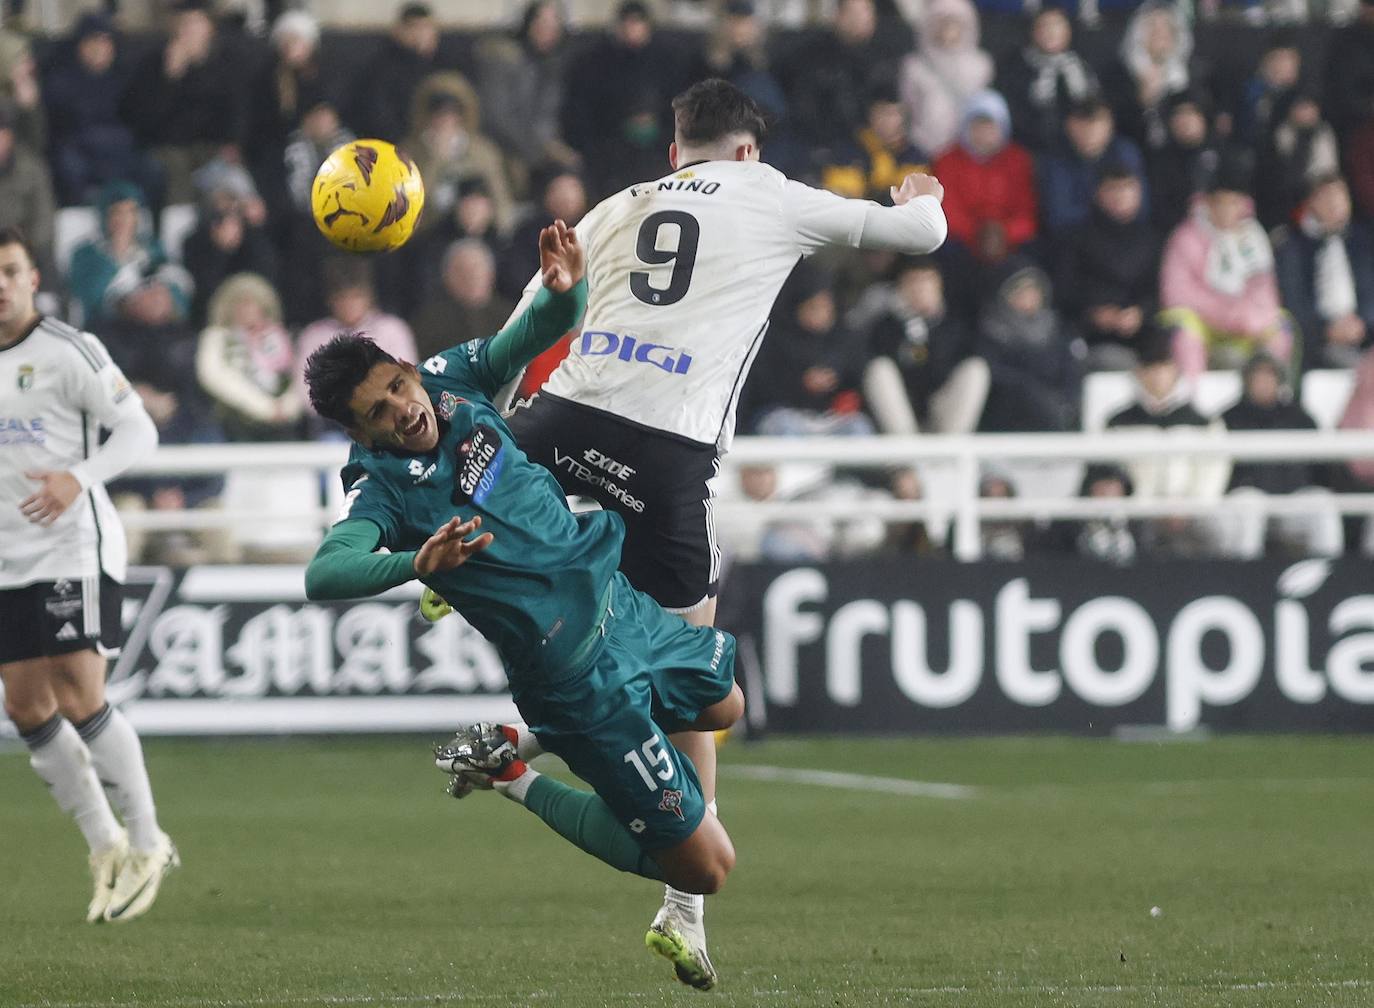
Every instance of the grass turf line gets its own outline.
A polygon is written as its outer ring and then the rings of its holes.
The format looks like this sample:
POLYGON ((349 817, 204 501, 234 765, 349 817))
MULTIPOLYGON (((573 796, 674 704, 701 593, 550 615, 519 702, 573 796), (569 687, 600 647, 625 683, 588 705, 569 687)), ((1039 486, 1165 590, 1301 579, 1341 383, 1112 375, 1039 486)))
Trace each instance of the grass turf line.
POLYGON ((146 920, 94 928, 79 922, 88 894, 82 843, 15 750, 0 754, 0 829, 7 851, 0 894, 0 1005, 243 1006, 474 1004, 585 1006, 678 1004, 703 997, 712 1005, 1114 1006, 1366 1006, 1374 1004, 1374 871, 1374 738, 1235 737, 1166 745, 1066 739, 779 740, 721 750, 725 761, 972 785, 975 797, 957 801, 754 780, 723 773, 721 814, 740 851, 737 873, 707 915, 722 991, 705 996, 679 987, 641 943, 659 896, 655 885, 615 873, 569 847, 526 813, 492 795, 446 800, 423 738, 146 743, 161 816, 185 858, 146 920))

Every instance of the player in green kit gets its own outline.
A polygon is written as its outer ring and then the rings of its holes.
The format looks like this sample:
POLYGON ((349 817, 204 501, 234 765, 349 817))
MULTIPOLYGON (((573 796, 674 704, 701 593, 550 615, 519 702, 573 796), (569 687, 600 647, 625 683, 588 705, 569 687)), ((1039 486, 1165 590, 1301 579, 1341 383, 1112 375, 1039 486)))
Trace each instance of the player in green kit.
MULTIPOLYGON (((733 680, 735 640, 720 630, 689 625, 631 587, 618 568, 625 526, 613 511, 572 514, 553 475, 524 456, 491 400, 524 366, 576 323, 586 303, 583 254, 574 232, 558 221, 539 236, 543 287, 527 311, 490 339, 458 345, 416 366, 392 358, 361 334, 341 335, 311 355, 305 372, 312 403, 320 414, 341 423, 355 443, 342 475, 347 494, 342 512, 306 571, 306 594, 314 600, 368 596, 416 578, 440 594, 500 651, 513 695, 529 731, 492 725, 475 725, 435 752, 441 767, 454 775, 451 791, 460 797, 475 787, 492 788, 527 808, 571 842, 612 866, 695 893, 715 893, 734 864, 734 851, 725 829, 705 807, 695 769, 667 740, 674 731, 728 728, 743 712, 743 696, 733 680), (596 791, 589 794, 542 776, 526 763, 541 751, 556 753, 596 791)), ((672 961, 680 979, 702 986, 715 973, 670 934, 660 952, 672 961)))

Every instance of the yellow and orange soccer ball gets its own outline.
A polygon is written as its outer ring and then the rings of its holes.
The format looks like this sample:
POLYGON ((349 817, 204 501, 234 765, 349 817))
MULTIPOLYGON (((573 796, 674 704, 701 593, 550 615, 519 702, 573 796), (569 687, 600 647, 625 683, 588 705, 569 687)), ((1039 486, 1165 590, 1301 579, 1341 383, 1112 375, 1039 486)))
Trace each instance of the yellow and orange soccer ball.
POLYGON ((404 244, 412 235, 424 204, 424 187, 418 170, 413 161, 389 142, 373 139, 362 139, 345 144, 334 150, 317 171, 311 190, 311 207, 317 227, 334 245, 355 252, 392 250, 404 244))

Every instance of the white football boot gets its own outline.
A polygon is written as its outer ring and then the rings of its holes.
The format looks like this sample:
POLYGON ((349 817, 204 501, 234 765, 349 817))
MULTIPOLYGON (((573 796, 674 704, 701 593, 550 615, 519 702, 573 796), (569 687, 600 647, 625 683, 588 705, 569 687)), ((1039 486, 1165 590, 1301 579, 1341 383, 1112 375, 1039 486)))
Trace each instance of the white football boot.
POLYGON ((718 975, 707 954, 703 916, 676 900, 668 899, 659 911, 645 937, 645 944, 652 951, 666 959, 672 964, 677 978, 682 983, 703 991, 711 990, 716 986, 718 975))
POLYGON ((129 854, 127 834, 126 830, 120 829, 116 842, 108 847, 91 853, 89 857, 89 864, 94 884, 93 895, 85 918, 88 923, 96 923, 103 920, 119 873, 129 854))
POLYGON ((155 900, 163 879, 167 873, 181 864, 177 850, 169 837, 162 832, 156 849, 149 852, 130 850, 124 865, 117 877, 104 917, 105 921, 120 922, 131 920, 145 913, 155 900))

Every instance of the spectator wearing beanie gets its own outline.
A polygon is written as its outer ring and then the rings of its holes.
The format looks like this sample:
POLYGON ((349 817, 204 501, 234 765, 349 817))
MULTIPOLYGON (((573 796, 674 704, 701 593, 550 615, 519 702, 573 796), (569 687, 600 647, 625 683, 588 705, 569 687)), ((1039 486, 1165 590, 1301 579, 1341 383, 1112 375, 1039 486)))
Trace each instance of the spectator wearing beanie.
POLYGON ((148 230, 142 192, 130 182, 110 182, 100 191, 97 202, 102 232, 101 237, 78 246, 73 255, 68 273, 68 288, 80 305, 84 326, 97 326, 115 315, 118 300, 148 277, 162 275, 177 304, 177 315, 185 317, 194 285, 188 272, 170 263, 160 243, 148 230))
POLYGON ((977 352, 987 363, 990 373, 990 387, 980 429, 994 432, 1063 431, 1077 429, 1081 389, 1082 344, 1052 307, 1051 284, 1042 270, 1015 257, 993 275, 992 296, 984 298, 987 305, 978 322, 977 352))
POLYGON ((999 93, 989 90, 976 95, 966 107, 959 141, 935 161, 934 172, 945 185, 944 208, 951 240, 983 261, 998 261, 1035 238, 1038 230, 1036 197, 1031 157, 1025 149, 1010 140, 1010 123, 1006 102, 999 93))

